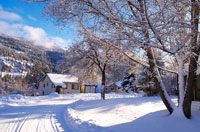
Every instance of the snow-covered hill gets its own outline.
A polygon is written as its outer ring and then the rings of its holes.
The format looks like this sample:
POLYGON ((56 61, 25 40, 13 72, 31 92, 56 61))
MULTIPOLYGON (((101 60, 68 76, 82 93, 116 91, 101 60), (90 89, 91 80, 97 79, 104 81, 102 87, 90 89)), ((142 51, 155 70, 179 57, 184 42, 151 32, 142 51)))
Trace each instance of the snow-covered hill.
POLYGON ((33 63, 37 61, 39 61, 44 65, 48 65, 48 66, 51 70, 55 70, 55 68, 57 64, 58 61, 63 59, 64 53, 65 52, 63 49, 59 48, 50 49, 46 49, 43 47, 38 47, 33 44, 32 43, 21 38, 13 38, 13 37, 1 34, 0 35, 0 56, 7 57, 11 57, 15 59, 15 60, 26 61, 28 62, 26 63, 33 63))
POLYGON ((28 92, 28 96, 33 94, 30 94, 31 89, 29 89, 30 87, 37 83, 39 79, 43 76, 45 72, 49 71, 58 72, 56 69, 58 62, 64 58, 64 50, 58 48, 52 49, 54 50, 49 51, 49 49, 45 49, 44 47, 38 47, 22 38, 16 38, 6 35, 0 34, 0 95, 11 94, 18 94, 16 93, 24 94, 28 92), (33 75, 34 73, 38 75, 33 75))
POLYGON ((33 65, 33 63, 29 62, 26 60, 19 60, 13 57, 8 57, 7 55, 7 57, 0 55, 0 73, 1 77, 2 77, 6 75, 21 76, 25 76, 27 72, 29 72, 30 69, 33 65))

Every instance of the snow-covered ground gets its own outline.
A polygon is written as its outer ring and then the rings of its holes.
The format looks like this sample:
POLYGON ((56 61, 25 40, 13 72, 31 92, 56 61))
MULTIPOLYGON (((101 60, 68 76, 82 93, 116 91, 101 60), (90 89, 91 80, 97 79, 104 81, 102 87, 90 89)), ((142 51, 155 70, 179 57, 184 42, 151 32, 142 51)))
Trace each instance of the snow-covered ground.
POLYGON ((26 75, 29 70, 33 65, 33 63, 28 62, 25 60, 17 60, 17 59, 13 57, 0 55, 0 74, 3 78, 5 75, 18 76, 26 76, 26 75), (3 69, 6 70, 2 72, 1 69, 2 71, 2 67, 3 65, 7 66, 7 69, 3 69))
POLYGON ((55 93, 47 96, 27 97, 19 95, 14 95, 4 96, 0 97, 0 131, 3 132, 56 132, 60 131, 71 132, 123 132, 121 131, 132 132, 179 132, 177 131, 184 132, 189 131, 191 132, 200 130, 200 111, 193 111, 191 120, 176 116, 169 116, 167 111, 160 98, 161 97, 141 97, 137 94, 114 94, 114 93, 106 95, 107 100, 100 100, 100 94, 77 94, 59 95, 55 93))

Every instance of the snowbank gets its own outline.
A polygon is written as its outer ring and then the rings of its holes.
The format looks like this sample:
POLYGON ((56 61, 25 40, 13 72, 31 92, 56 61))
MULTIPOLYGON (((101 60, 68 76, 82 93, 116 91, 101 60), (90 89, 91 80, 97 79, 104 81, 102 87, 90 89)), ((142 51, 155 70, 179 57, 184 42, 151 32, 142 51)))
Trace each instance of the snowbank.
POLYGON ((2 111, 9 107, 10 106, 11 106, 14 105, 12 106, 19 105, 17 104, 24 102, 22 103, 26 102, 24 99, 25 97, 19 94, 13 95, 15 94, 11 95, 0 96, 0 110, 2 111))
POLYGON ((56 92, 52 92, 54 93, 51 93, 47 96, 52 97, 58 97, 60 95, 56 92))
POLYGON ((12 95, 7 95, 0 97, 0 100, 5 100, 9 101, 18 100, 24 99, 24 96, 23 96, 19 94, 14 94, 12 95))
POLYGON ((80 100, 76 102, 71 104, 72 105, 67 106, 69 107, 65 113, 64 115, 66 124, 67 124, 71 131, 76 132, 101 132, 103 129, 100 127, 88 122, 81 121, 80 119, 76 118, 75 118, 70 114, 71 112, 70 113, 71 108, 75 107, 75 106, 79 105, 83 102, 85 101, 82 100, 80 100))
POLYGON ((80 100, 76 102, 69 106, 65 114, 66 122, 70 127, 71 131, 84 132, 100 132, 104 131, 107 132, 121 132, 125 130, 127 132, 134 132, 132 131, 139 132, 173 132, 182 131, 180 132, 196 131, 200 128, 199 124, 200 120, 200 112, 193 113, 193 119, 189 120, 184 118, 178 118, 175 116, 169 116, 169 114, 160 98, 156 96, 154 97, 143 97, 131 96, 128 94, 119 94, 113 93, 108 95, 106 100, 80 100))

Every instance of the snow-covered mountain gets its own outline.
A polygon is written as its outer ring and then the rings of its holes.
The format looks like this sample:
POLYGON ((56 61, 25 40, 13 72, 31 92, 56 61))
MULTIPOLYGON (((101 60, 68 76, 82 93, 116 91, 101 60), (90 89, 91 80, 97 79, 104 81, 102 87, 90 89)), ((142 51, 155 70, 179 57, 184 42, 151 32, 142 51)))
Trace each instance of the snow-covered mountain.
POLYGON ((15 38, 5 35, 0 35, 0 95, 11 94, 18 94, 18 93, 26 95, 30 95, 34 94, 35 89, 32 87, 36 82, 37 84, 38 79, 42 77, 44 73, 50 70, 50 71, 57 72, 55 68, 60 60, 62 60, 64 56, 64 50, 58 48, 50 51, 42 47, 38 47, 34 45, 30 42, 22 38, 15 38), (40 68, 37 67, 39 66, 40 68))
POLYGON ((27 72, 29 71, 31 67, 36 61, 40 61, 43 66, 49 65, 48 66, 51 70, 55 71, 55 69, 57 61, 58 61, 63 58, 64 54, 64 50, 58 48, 50 51, 44 48, 35 46, 32 43, 21 38, 15 38, 5 35, 0 35, 0 72, 4 72, 21 73, 27 72))
POLYGON ((27 73, 28 73, 30 69, 33 65, 34 64, 26 60, 20 60, 13 57, 6 57, 2 55, 0 55, 0 72, 1 76, 7 75, 7 74, 11 75, 20 76, 25 76, 26 74, 27 73))

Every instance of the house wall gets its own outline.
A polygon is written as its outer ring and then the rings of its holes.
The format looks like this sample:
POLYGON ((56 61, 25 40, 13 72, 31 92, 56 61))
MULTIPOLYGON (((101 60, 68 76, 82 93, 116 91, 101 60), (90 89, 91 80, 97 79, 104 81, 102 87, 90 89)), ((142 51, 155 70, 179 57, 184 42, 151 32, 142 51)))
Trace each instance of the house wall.
POLYGON ((84 92, 87 93, 95 93, 96 91, 96 86, 92 85, 85 85, 85 87, 84 92))
POLYGON ((65 88, 61 88, 60 91, 62 94, 73 93, 80 93, 81 91, 81 84, 79 83, 73 83, 70 82, 66 83, 67 87, 65 88))
POLYGON ((194 110, 199 111, 200 109, 200 102, 198 101, 192 101, 192 105, 191 106, 192 110, 194 110))
POLYGON ((194 93, 193 97, 193 100, 196 101, 200 101, 200 75, 198 75, 196 83, 196 87, 194 89, 193 95, 194 93))
POLYGON ((53 92, 55 92, 55 89, 53 84, 50 80, 48 76, 47 75, 44 79, 39 82, 39 85, 38 90, 40 95, 47 95, 53 92))
POLYGON ((120 93, 124 93, 124 91, 122 89, 118 88, 116 88, 116 92, 120 93))
POLYGON ((107 85, 104 90, 105 90, 105 93, 116 92, 116 88, 111 86, 108 87, 107 85))
POLYGON ((114 84, 113 84, 109 86, 105 86, 104 91, 105 89, 105 93, 116 92, 117 92, 118 86, 114 84))

